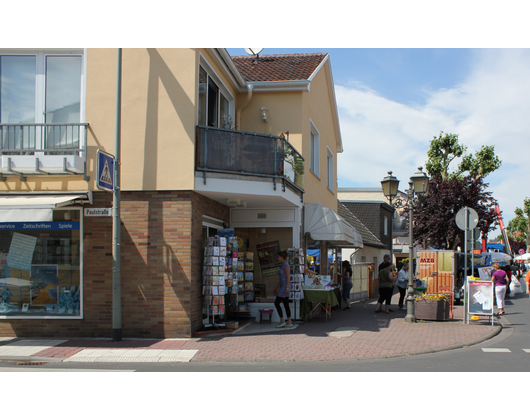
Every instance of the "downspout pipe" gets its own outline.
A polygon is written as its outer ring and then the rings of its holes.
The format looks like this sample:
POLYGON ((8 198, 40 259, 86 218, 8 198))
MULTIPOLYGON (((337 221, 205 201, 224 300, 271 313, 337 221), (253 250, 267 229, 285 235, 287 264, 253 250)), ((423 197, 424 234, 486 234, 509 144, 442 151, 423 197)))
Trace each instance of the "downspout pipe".
POLYGON ((242 129, 241 128, 241 113, 242 111, 247 105, 250 101, 251 100, 254 86, 251 84, 247 84, 247 96, 243 103, 237 108, 236 113, 236 125, 235 129, 238 130, 242 129))

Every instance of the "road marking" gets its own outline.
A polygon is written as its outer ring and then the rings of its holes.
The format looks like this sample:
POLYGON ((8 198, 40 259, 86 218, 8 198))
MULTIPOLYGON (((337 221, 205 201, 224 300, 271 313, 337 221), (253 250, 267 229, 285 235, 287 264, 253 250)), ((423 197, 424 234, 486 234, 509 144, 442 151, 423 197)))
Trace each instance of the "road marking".
POLYGON ((528 353, 530 353, 530 349, 524 349, 522 350, 528 353))
POLYGON ((505 353, 512 352, 509 349, 505 348, 482 348, 483 352, 490 352, 494 353, 499 352, 507 352, 505 353))
POLYGON ((18 367, 14 368, 8 367, 0 367, 0 372, 67 372, 65 371, 72 372, 135 372, 135 370, 127 370, 119 369, 121 370, 107 369, 80 369, 64 368, 60 369, 58 368, 54 369, 50 368, 40 368, 22 367, 18 368, 18 367))

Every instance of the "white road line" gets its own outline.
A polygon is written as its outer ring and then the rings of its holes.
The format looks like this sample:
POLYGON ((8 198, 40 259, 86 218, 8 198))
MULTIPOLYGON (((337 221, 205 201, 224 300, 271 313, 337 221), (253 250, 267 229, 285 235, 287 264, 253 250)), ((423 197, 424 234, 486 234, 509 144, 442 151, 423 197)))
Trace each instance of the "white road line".
POLYGON ((483 352, 498 353, 503 353, 501 352, 507 353, 511 353, 511 351, 509 349, 505 348, 482 348, 483 352))

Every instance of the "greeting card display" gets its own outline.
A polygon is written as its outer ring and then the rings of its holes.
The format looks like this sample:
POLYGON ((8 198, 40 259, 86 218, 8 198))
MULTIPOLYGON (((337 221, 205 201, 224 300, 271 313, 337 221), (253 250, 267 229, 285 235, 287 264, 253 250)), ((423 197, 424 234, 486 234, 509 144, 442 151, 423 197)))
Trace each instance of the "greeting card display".
MULTIPOLYGON (((204 297, 204 304, 209 320, 211 316, 219 316, 223 317, 225 313, 225 294, 230 293, 230 289, 234 287, 234 281, 237 293, 237 288, 236 273, 232 271, 235 268, 231 264, 233 255, 238 255, 238 243, 237 238, 231 237, 223 237, 216 236, 205 239, 203 275, 202 280, 203 286, 202 290, 204 297)), ((214 318, 211 319, 215 323, 214 318)))
POLYGON ((290 281, 290 300, 298 300, 303 299, 302 287, 304 280, 304 274, 305 268, 304 263, 305 261, 304 256, 304 252, 302 248, 289 248, 287 252, 288 254, 288 262, 290 266, 291 270, 290 281))

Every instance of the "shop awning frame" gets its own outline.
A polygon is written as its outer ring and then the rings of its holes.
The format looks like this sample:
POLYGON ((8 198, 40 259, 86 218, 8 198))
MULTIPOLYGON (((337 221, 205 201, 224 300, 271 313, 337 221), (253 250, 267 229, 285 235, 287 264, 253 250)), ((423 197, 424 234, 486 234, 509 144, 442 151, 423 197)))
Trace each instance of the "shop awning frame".
POLYGON ((334 211, 322 205, 313 203, 305 203, 304 218, 305 233, 309 233, 313 240, 318 240, 325 241, 334 246, 338 246, 358 248, 363 248, 363 243, 361 235, 349 224, 334 211))
POLYGON ((82 192, 53 192, 47 193, 37 192, 19 193, 0 193, 0 222, 31 221, 49 221, 53 220, 53 210, 76 204, 92 204, 92 191, 84 191, 82 192))

